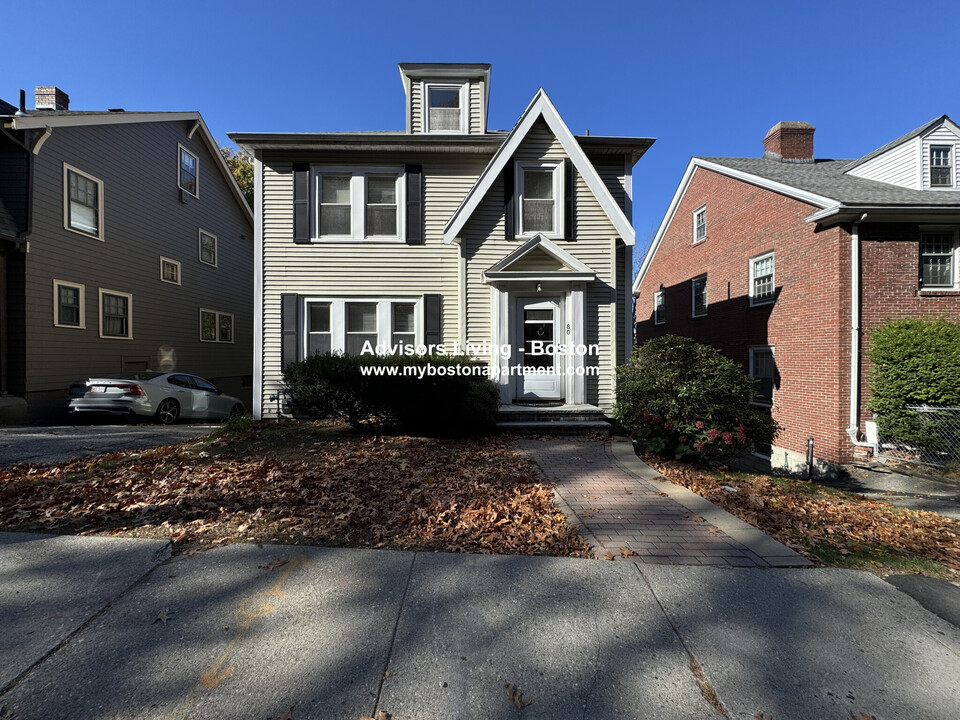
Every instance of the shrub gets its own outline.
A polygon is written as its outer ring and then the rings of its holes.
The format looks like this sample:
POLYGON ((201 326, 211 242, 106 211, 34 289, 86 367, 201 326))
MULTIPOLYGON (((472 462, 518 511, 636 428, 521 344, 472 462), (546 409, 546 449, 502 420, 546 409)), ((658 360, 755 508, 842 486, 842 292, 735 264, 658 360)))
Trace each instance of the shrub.
POLYGON ((681 459, 687 457, 702 459, 745 454, 753 443, 772 443, 779 429, 768 413, 749 404, 753 394, 754 382, 741 366, 727 358, 713 348, 679 336, 666 335, 649 340, 635 351, 629 364, 618 368, 617 400, 614 411, 616 419, 636 440, 641 449, 681 459))
POLYGON ((487 432, 493 429, 499 405, 499 391, 485 376, 473 374, 470 361, 466 357, 440 356, 348 356, 337 354, 317 354, 287 366, 284 372, 284 381, 296 413, 313 418, 333 418, 343 420, 355 426, 367 420, 379 425, 394 425, 406 432, 433 435, 460 435, 487 432))
POLYGON ((878 428, 882 434, 898 440, 928 446, 935 445, 939 428, 925 422, 918 414, 907 409, 909 405, 960 406, 960 324, 940 318, 919 318, 889 321, 872 332, 868 355, 873 367, 870 376, 871 398, 867 407, 877 415, 878 428))

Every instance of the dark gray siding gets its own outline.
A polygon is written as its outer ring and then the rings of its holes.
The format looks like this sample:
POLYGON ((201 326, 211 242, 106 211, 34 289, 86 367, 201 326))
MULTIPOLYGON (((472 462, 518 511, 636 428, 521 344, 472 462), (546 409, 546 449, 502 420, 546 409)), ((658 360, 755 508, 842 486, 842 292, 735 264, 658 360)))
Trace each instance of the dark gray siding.
POLYGON ((145 123, 56 128, 34 161, 32 230, 26 264, 26 396, 31 405, 62 405, 69 382, 79 378, 120 372, 126 363, 141 361, 156 370, 164 352, 174 351, 176 369, 205 376, 233 395, 240 392, 240 377, 252 375, 253 230, 198 133, 189 139, 190 122, 145 123), (103 181, 103 242, 63 228, 64 162, 103 181), (133 340, 99 338, 98 290, 102 288, 132 294, 133 340), (54 327, 53 279, 85 285, 85 329, 54 327), (199 312, 201 307, 234 314, 234 343, 200 343, 199 312), (189 196, 182 203, 178 186, 178 142, 199 157, 199 199, 189 196), (199 262, 198 235, 200 227, 218 237, 218 267, 199 262), (160 282, 160 255, 181 262, 181 286, 160 282))
POLYGON ((5 134, 0 133, 0 236, 14 238, 26 230, 27 222, 29 157, 27 151, 5 134))

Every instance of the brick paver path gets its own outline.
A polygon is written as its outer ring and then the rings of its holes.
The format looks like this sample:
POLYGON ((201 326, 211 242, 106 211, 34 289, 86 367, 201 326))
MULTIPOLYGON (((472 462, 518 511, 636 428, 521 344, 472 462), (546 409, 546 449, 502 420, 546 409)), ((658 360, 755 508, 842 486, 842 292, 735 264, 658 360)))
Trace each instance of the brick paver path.
POLYGON ((769 567, 768 563, 740 543, 732 539, 656 489, 654 485, 636 476, 614 458, 607 440, 575 437, 521 438, 517 441, 521 449, 534 459, 546 476, 554 482, 557 493, 573 512, 585 532, 587 540, 600 546, 593 549, 601 559, 609 553, 616 559, 627 559, 647 563, 664 564, 769 567))

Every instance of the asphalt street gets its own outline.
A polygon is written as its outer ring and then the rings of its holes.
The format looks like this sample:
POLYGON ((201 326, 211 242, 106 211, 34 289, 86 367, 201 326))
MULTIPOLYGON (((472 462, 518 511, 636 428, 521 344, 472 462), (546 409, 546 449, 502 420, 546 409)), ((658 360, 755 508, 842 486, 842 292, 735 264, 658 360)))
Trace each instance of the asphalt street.
POLYGON ((895 587, 867 573, 841 570, 686 567, 541 557, 483 556, 239 544, 166 560, 167 544, 161 541, 0 534, 0 717, 43 720, 340 718, 351 720, 385 711, 393 720, 446 719, 506 720, 529 719, 712 718, 798 720, 860 717, 953 719, 960 716, 960 629, 927 611, 895 587))

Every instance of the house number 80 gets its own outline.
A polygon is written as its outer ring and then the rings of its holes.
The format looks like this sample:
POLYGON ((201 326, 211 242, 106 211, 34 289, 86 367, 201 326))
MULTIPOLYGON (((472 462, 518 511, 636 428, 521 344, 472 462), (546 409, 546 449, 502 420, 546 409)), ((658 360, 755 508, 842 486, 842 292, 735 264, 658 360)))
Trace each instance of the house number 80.
POLYGON ((566 326, 566 334, 568 337, 571 333, 571 326, 572 325, 568 324, 566 326))

